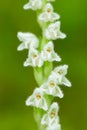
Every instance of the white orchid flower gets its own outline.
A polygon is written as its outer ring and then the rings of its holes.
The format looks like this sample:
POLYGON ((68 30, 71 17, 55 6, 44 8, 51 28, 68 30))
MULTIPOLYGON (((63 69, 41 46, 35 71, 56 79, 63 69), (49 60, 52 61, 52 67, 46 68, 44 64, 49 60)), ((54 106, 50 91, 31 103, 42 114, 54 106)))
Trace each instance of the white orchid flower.
POLYGON ((44 12, 39 15, 38 19, 43 22, 50 22, 48 21, 53 22, 54 22, 54 21, 59 19, 60 17, 58 14, 53 12, 53 6, 49 3, 48 3, 45 5, 44 12))
POLYGON ((41 122, 42 125, 51 126, 55 125, 53 124, 58 124, 59 123, 59 119, 58 115, 59 107, 57 103, 55 101, 50 107, 47 113, 48 114, 43 115, 41 122))
POLYGON ((37 88, 36 88, 31 96, 29 96, 29 97, 26 101, 26 105, 29 106, 34 106, 38 108, 40 108, 46 111, 48 108, 48 107, 45 97, 44 99, 44 94, 42 90, 43 89, 37 88))
POLYGON ((49 126, 45 129, 48 130, 61 130, 61 125, 59 124, 54 124, 53 126, 49 126))
POLYGON ((58 22, 52 23, 50 24, 46 30, 45 34, 47 39, 50 40, 63 39, 67 36, 66 35, 60 31, 60 23, 61 25, 60 21, 56 21, 58 22))
POLYGON ((43 2, 43 0, 29 0, 29 2, 28 3, 24 5, 24 8, 25 10, 30 9, 34 10, 41 9, 43 2))
POLYGON ((45 45, 41 53, 41 56, 44 61, 51 61, 49 62, 56 61, 61 61, 61 58, 57 55, 59 54, 55 53, 54 49, 54 45, 53 42, 49 41, 51 42, 49 42, 46 44, 45 45))
POLYGON ((67 73, 68 65, 62 65, 64 66, 59 66, 54 69, 51 73, 51 75, 54 75, 57 80, 59 85, 63 85, 62 84, 68 87, 71 87, 71 83, 70 82, 65 76, 67 73))
POLYGON ((26 33, 18 32, 17 36, 18 38, 22 43, 18 46, 17 50, 20 51, 25 49, 29 49, 30 47, 33 48, 37 48, 39 43, 39 40, 38 39, 34 34, 30 33, 26 33))
POLYGON ((30 66, 37 67, 35 66, 40 67, 43 65, 43 61, 41 57, 41 55, 38 50, 34 49, 31 49, 29 52, 29 53, 28 57, 24 63, 24 65, 25 67, 30 66))
POLYGON ((55 77, 53 76, 55 75, 51 75, 50 77, 49 75, 48 81, 41 86, 41 87, 46 94, 51 95, 55 97, 63 98, 63 96, 64 96, 62 91, 58 85, 57 86, 57 81, 55 77))

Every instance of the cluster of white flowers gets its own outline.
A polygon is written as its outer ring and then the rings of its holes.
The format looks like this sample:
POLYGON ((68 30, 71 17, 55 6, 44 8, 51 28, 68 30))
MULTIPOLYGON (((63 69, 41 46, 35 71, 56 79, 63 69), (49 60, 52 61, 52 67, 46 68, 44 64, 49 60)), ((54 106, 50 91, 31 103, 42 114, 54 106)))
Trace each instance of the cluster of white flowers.
POLYGON ((51 41, 50 41, 46 44, 44 46, 43 50, 41 50, 41 53, 38 49, 39 43, 39 39, 33 34, 29 33, 25 33, 19 32, 18 34, 18 38, 22 43, 18 46, 18 50, 20 51, 26 49, 28 49, 29 50, 28 55, 28 57, 24 63, 24 66, 30 66, 37 67, 35 66, 41 67, 43 65, 44 61, 50 61, 48 62, 57 61, 61 61, 61 59, 57 53, 55 53, 54 48, 53 42, 51 41))
POLYGON ((63 65, 63 66, 56 67, 51 73, 49 77, 47 78, 49 79, 38 88, 35 89, 31 97, 30 95, 26 102, 26 105, 30 105, 38 107, 43 109, 46 110, 48 109, 46 101, 44 96, 45 94, 52 95, 54 97, 64 98, 63 97, 63 93, 59 86, 60 85, 64 85, 68 87, 71 87, 71 83, 70 82, 65 76, 67 74, 67 70, 68 66, 67 65, 63 65))
MULTIPOLYGON (((25 62, 24 61, 24 66, 31 66, 36 68, 36 67, 40 68, 43 67, 45 62, 51 62, 55 61, 60 62, 61 60, 60 56, 54 51, 54 45, 52 40, 60 39, 64 39, 66 36, 66 34, 65 34, 60 31, 60 27, 61 23, 59 20, 60 16, 59 14, 55 13, 52 5, 50 2, 56 1, 54 0, 29 0, 29 1, 25 6, 24 4, 24 9, 31 9, 35 11, 40 10, 40 12, 38 16, 38 22, 46 25, 44 28, 43 33, 45 34, 44 37, 45 41, 43 48, 40 49, 41 45, 41 39, 37 38, 37 36, 31 33, 19 32, 18 33, 18 38, 21 42, 21 43, 18 47, 18 51, 20 51, 26 49, 28 50, 28 56, 25 62)), ((64 98, 63 97, 64 95, 60 87, 62 85, 64 85, 68 87, 71 87, 71 84, 69 80, 65 77, 67 73, 68 65, 62 65, 55 68, 55 69, 51 71, 49 76, 48 77, 48 78, 41 86, 36 88, 31 96, 30 95, 26 101, 26 105, 29 106, 33 106, 37 108, 43 109, 47 113, 42 117, 41 121, 41 125, 46 126, 45 130, 61 130, 61 126, 59 122, 59 118, 58 113, 59 108, 58 104, 54 102, 49 107, 47 100, 45 96, 48 95, 54 97, 64 98)))
POLYGON ((47 82, 46 82, 40 87, 44 89, 42 90, 49 95, 51 95, 55 97, 63 98, 63 94, 59 86, 60 85, 64 85, 68 87, 71 87, 71 83, 70 82, 65 76, 67 74, 67 70, 68 66, 67 65, 63 65, 63 66, 56 67, 51 73, 51 74, 48 78, 47 82))

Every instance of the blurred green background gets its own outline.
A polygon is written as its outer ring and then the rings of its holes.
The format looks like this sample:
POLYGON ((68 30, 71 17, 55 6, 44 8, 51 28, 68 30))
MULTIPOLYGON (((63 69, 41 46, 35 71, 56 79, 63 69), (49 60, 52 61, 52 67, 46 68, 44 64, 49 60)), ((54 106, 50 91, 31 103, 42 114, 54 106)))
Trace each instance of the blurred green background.
MULTIPOLYGON (((36 16, 35 12, 29 10, 27 11, 23 10, 23 6, 28 0, 0 0, 0 130, 37 130, 37 128, 33 118, 33 112, 32 107, 26 107, 25 102, 26 98, 31 94, 33 90, 37 85, 34 78, 33 73, 33 69, 28 67, 29 68, 24 68, 22 64, 25 60, 27 56, 27 51, 17 52, 17 46, 20 44, 16 36, 18 31, 22 31, 27 32, 27 31, 35 33, 38 37, 41 33, 41 31, 36 21, 36 16)), ((61 16, 61 21, 62 23, 61 30, 67 34, 67 38, 64 40, 59 40, 55 41, 55 50, 59 53, 63 60, 62 60, 61 64, 69 64, 69 69, 67 77, 69 78, 72 83, 72 88, 70 89, 63 87, 62 88, 66 96, 62 99, 56 99, 60 105, 60 111, 59 113, 60 117, 60 121, 62 125, 62 130, 87 130, 87 15, 87 6, 86 8, 87 1, 71 0, 57 0, 53 3, 56 12, 58 12, 61 16)))

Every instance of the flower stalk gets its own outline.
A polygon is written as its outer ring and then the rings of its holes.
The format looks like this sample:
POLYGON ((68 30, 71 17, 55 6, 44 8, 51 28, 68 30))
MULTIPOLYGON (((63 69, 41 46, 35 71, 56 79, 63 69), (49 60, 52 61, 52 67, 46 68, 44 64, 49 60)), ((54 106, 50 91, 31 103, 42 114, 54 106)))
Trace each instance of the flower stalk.
POLYGON ((60 19, 60 15, 59 14, 54 12, 54 9, 51 3, 52 2, 56 1, 54 0, 29 0, 29 2, 23 6, 25 10, 30 9, 31 9, 34 11, 36 11, 37 16, 37 20, 40 27, 42 31, 42 35, 40 39, 39 38, 38 39, 36 35, 29 32, 28 33, 22 32, 18 32, 18 38, 21 42, 21 43, 18 47, 18 51, 20 51, 26 49, 28 50, 28 56, 24 64, 25 67, 30 66, 32 66, 34 71, 34 76, 36 80, 38 87, 34 90, 32 95, 27 98, 26 103, 27 106, 33 106, 34 108, 34 116, 37 123, 38 127, 39 130, 61 130, 61 125, 60 125, 58 113, 59 109, 59 105, 57 102, 53 102, 53 101, 55 97, 62 98, 63 98, 64 95, 60 87, 60 86, 64 85, 68 87, 71 87, 71 84, 69 80, 65 77, 67 73, 68 65, 62 65, 55 68, 53 66, 53 62, 60 62, 61 60, 60 56, 56 53, 54 49, 54 45, 53 40, 62 39, 66 38, 66 34, 65 34, 60 31, 60 27, 61 23, 59 20, 60 19))

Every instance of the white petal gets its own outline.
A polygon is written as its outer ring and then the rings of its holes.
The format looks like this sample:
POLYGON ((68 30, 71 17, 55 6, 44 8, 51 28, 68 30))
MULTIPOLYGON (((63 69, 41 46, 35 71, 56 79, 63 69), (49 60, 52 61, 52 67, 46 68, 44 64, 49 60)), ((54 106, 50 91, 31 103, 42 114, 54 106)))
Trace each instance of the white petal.
POLYGON ((52 41, 50 41, 45 45, 43 50, 48 50, 46 49, 50 48, 52 52, 54 49, 54 45, 52 41))
POLYGON ((24 63, 24 67, 31 66, 32 66, 32 62, 30 58, 27 58, 25 62, 24 63))
POLYGON ((64 95, 62 91, 59 87, 56 88, 56 92, 55 96, 58 96, 59 98, 63 98, 64 95))
POLYGON ((56 67, 54 70, 55 73, 56 71, 57 75, 60 70, 61 72, 61 74, 59 73, 61 75, 65 76, 67 73, 68 65, 63 65, 56 67))
POLYGON ((53 34, 50 34, 49 29, 48 31, 48 27, 45 32, 45 35, 48 40, 52 39, 51 38, 51 35, 53 40, 53 34))
POLYGON ((19 51, 23 50, 25 48, 25 44, 23 43, 19 45, 17 49, 19 51))
POLYGON ((30 39, 30 37, 34 37, 35 36, 31 33, 28 33, 18 32, 17 36, 20 41, 26 41, 30 39))
POLYGON ((52 13, 51 16, 51 21, 54 21, 59 19, 60 17, 60 15, 56 13, 52 13))
POLYGON ((63 84, 68 87, 71 87, 71 83, 68 79, 64 77, 62 80, 62 84, 63 84))
POLYGON ((51 13, 52 11, 53 13, 53 7, 51 3, 47 3, 45 6, 44 11, 47 12, 48 10, 49 8, 51 13))
POLYGON ((52 48, 52 51, 54 49, 54 45, 52 41, 49 41, 51 42, 47 42, 49 43, 45 46, 48 47, 52 48))
POLYGON ((20 41, 29 41, 34 39, 38 39, 37 40, 39 39, 33 34, 28 32, 29 33, 25 32, 18 32, 17 36, 20 41))
POLYGON ((32 105, 31 106, 34 104, 34 98, 35 97, 31 96, 26 100, 26 105, 28 106, 32 105))
POLYGON ((43 96, 43 92, 41 88, 36 88, 33 93, 35 96, 38 92, 39 93, 43 96))
POLYGON ((55 111, 57 114, 59 110, 59 106, 58 103, 55 102, 51 104, 49 111, 50 114, 52 112, 50 111, 55 111))
POLYGON ((38 63, 38 67, 41 67, 43 65, 43 61, 39 55, 38 63))
POLYGON ((40 21, 46 22, 47 21, 47 17, 45 13, 41 13, 38 18, 40 21))
POLYGON ((48 40, 56 40, 57 39, 57 35, 54 29, 52 28, 50 28, 48 27, 45 32, 45 35, 48 40))
POLYGON ((61 32, 59 32, 57 37, 61 39, 62 39, 66 38, 66 34, 65 34, 61 32))
POLYGON ((25 4, 23 8, 26 10, 31 8, 31 7, 30 3, 26 3, 28 4, 25 4))
POLYGON ((42 118, 41 123, 42 125, 46 125, 48 123, 47 120, 48 116, 47 118, 47 114, 45 114, 42 118))
POLYGON ((46 82, 42 84, 40 88, 44 91, 46 91, 47 88, 48 90, 47 82, 46 82))
POLYGON ((34 105, 35 107, 40 108, 41 108, 41 100, 37 100, 35 97, 34 105))
POLYGON ((57 82, 58 79, 56 78, 58 78, 57 74, 53 71, 51 71, 51 73, 49 77, 49 78, 53 79, 57 82))
POLYGON ((46 101, 44 97, 43 102, 43 103, 41 107, 41 108, 46 111, 48 110, 48 106, 46 101))
POLYGON ((52 61, 61 61, 61 59, 58 54, 54 52, 52 55, 52 61))
POLYGON ((29 9, 36 10, 41 8, 42 6, 42 0, 37 1, 39 0, 30 0, 29 3, 28 2, 25 6, 24 4, 24 9, 29 9))
POLYGON ((23 33, 22 32, 18 32, 17 36, 20 41, 24 41, 25 40, 23 36, 23 33))
POLYGON ((54 124, 53 126, 49 126, 45 129, 48 130, 61 130, 61 128, 60 124, 54 124))

